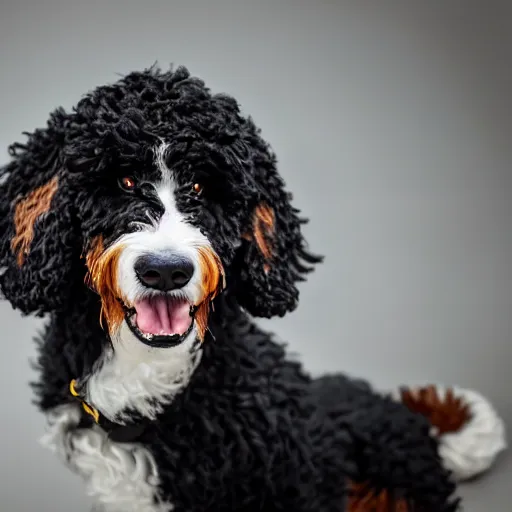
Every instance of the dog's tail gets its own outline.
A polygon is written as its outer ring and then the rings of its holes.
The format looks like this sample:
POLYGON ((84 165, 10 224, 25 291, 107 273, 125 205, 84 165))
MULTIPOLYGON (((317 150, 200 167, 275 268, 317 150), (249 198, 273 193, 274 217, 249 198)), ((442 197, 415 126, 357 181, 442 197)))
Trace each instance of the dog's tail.
POLYGON ((436 385, 413 387, 402 387, 392 396, 414 412, 419 413, 427 417, 432 425, 432 436, 439 441, 439 454, 445 468, 451 472, 454 479, 459 482, 471 479, 487 471, 494 463, 499 454, 507 448, 507 442, 504 422, 490 402, 480 394, 472 390, 436 385))

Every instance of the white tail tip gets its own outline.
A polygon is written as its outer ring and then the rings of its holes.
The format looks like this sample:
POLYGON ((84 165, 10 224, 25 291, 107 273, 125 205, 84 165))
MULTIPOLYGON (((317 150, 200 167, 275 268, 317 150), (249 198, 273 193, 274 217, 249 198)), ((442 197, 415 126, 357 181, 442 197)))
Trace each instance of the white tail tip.
POLYGON ((450 470, 457 481, 464 481, 483 473, 492 467, 498 455, 507 448, 507 442, 504 422, 489 401, 480 394, 474 391, 455 387, 454 392, 456 396, 461 398, 469 407, 471 416, 467 423, 458 431, 442 434, 439 438, 439 452, 445 467, 450 470))
POLYGON ((432 433, 439 441, 439 453, 445 468, 451 471, 453 478, 458 482, 471 479, 483 473, 491 468, 499 454, 507 448, 507 442, 504 422, 490 402, 480 394, 474 391, 456 387, 449 388, 437 385, 415 388, 403 388, 397 398, 414 411, 425 415, 433 424, 432 433))

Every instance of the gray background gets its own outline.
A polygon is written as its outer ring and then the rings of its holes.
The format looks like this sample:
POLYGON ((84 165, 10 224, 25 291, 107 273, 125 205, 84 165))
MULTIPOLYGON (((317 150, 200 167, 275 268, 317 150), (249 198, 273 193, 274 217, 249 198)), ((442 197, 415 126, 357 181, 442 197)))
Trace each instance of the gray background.
MULTIPOLYGON (((476 388, 491 398, 508 422, 512 421, 509 367, 512 360, 511 203, 512 186, 510 136, 512 132, 511 9, 503 2, 372 2, 296 1, 67 2, 4 0, 0 8, 0 145, 3 149, 24 131, 44 125, 48 112, 59 104, 70 108, 84 92, 121 74, 159 62, 185 64, 215 90, 233 93, 261 127, 280 158, 281 170, 300 207, 312 221, 306 230, 312 249, 327 255, 326 262, 302 288, 302 302, 297 312, 281 320, 265 321, 303 360, 312 372, 341 371, 368 378, 383 389, 424 379, 476 388)), ((0 508, 2 512, 89 510, 81 483, 36 443, 43 430, 43 420, 31 404, 28 382, 33 376, 28 362, 35 352, 31 338, 39 322, 21 319, 7 304, 0 305, 1 324, 0 395, 3 434, 0 439, 0 508)), ((507 511, 511 463, 505 456, 490 476, 462 490, 469 498, 466 511, 507 511)))

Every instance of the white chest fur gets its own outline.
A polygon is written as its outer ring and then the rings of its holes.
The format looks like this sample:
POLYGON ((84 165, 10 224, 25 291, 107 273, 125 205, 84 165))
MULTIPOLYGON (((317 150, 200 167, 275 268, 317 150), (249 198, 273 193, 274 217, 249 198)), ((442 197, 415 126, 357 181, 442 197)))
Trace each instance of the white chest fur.
POLYGON ((169 348, 152 348, 140 342, 131 332, 125 321, 112 341, 114 349, 106 350, 87 384, 86 401, 107 418, 118 423, 122 423, 127 420, 124 413, 130 410, 135 411, 147 418, 154 419, 166 404, 170 403, 179 392, 187 386, 201 359, 202 349, 195 347, 196 337, 195 328, 186 340, 178 346, 169 348))
MULTIPOLYGON (((88 493, 99 504, 101 512, 169 512, 173 510, 172 503, 161 501, 158 495, 159 481, 158 469, 151 452, 144 447, 135 443, 119 443, 112 441, 100 427, 95 425, 91 428, 77 428, 82 412, 77 402, 57 407, 48 416, 49 427, 42 443, 56 453, 66 465, 85 479, 88 493)), ((164 349, 148 347, 135 338, 124 322, 118 334, 113 338, 112 348, 107 349, 94 369, 86 385, 86 400, 104 416, 119 423, 127 420, 126 411, 136 411, 147 418, 153 419, 188 383, 201 358, 202 352, 195 344, 196 335, 195 330, 180 346, 164 349)))

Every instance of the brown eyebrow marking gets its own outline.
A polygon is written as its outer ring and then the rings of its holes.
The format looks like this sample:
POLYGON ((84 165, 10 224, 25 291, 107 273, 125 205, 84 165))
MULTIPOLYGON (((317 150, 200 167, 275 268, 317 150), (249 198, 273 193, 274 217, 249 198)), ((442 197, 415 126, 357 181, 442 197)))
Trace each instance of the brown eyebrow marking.
POLYGON ((54 196, 58 189, 58 177, 55 176, 52 180, 30 192, 27 196, 18 201, 15 207, 14 219, 15 235, 11 241, 11 251, 17 255, 17 263, 20 268, 23 265, 26 257, 30 251, 30 246, 34 236, 34 230, 35 224, 39 217, 50 210, 51 203, 54 196))

